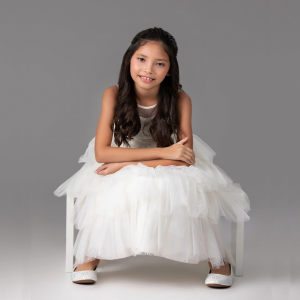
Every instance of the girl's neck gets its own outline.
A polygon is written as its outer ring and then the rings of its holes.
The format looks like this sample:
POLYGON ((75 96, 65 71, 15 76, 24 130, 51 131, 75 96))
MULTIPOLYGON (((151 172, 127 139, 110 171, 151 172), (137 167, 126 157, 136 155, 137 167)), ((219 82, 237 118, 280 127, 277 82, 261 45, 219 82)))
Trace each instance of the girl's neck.
POLYGON ((158 101, 158 97, 159 87, 158 85, 158 89, 154 88, 150 90, 141 89, 140 87, 135 87, 136 100, 137 104, 141 105, 142 106, 150 106, 155 105, 158 101))
POLYGON ((142 102, 138 100, 136 100, 138 105, 142 106, 143 107, 149 107, 157 104, 158 100, 157 99, 153 100, 144 100, 144 98, 142 102))
POLYGON ((136 94, 136 100, 137 104, 141 105, 142 106, 150 106, 155 105, 158 101, 158 95, 152 96, 146 96, 138 97, 136 94))

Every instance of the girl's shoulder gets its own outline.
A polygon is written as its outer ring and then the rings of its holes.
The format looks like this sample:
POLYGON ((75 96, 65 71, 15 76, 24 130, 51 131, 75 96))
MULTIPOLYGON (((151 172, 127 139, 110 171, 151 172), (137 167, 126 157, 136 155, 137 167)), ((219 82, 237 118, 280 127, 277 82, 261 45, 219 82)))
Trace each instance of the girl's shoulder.
POLYGON ((109 87, 103 92, 105 93, 110 95, 111 96, 115 96, 113 97, 117 98, 118 92, 118 87, 115 85, 109 87))
POLYGON ((191 108, 192 104, 191 98, 190 97, 185 91, 181 90, 179 92, 179 96, 177 104, 178 105, 178 109, 181 110, 186 107, 187 107, 191 108))
POLYGON ((102 105, 109 106, 112 108, 114 108, 117 102, 118 90, 117 86, 115 85, 107 88, 104 92, 102 98, 102 105))
POLYGON ((190 97, 184 90, 180 89, 178 92, 179 97, 178 101, 188 101, 186 100, 191 98, 190 97))
POLYGON ((109 90, 110 90, 116 94, 118 94, 118 85, 117 84, 112 86, 111 86, 106 89, 109 90))

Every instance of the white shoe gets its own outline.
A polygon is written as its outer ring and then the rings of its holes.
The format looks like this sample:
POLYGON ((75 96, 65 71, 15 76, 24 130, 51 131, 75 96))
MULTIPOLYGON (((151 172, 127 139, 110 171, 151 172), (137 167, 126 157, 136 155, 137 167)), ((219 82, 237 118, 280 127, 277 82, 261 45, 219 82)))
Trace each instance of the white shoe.
POLYGON ((229 276, 220 274, 217 274, 211 273, 211 269, 210 271, 206 278, 205 283, 207 286, 214 287, 229 287, 232 285, 233 279, 233 273, 232 266, 229 264, 231 270, 231 274, 229 276))
POLYGON ((75 271, 77 267, 75 267, 71 275, 71 279, 73 283, 95 283, 97 280, 97 270, 96 272, 97 266, 93 269, 95 270, 86 270, 74 272, 75 271))

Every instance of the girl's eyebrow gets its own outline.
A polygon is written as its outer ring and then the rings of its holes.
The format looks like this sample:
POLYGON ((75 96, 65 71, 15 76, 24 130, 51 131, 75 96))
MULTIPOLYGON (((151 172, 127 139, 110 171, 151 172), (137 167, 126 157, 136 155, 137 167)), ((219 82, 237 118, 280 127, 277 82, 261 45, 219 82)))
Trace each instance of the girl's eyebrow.
MULTIPOLYGON (((136 54, 144 57, 148 57, 140 53, 136 54)), ((156 60, 161 60, 167 62, 169 62, 167 60, 163 59, 158 59, 156 60)))

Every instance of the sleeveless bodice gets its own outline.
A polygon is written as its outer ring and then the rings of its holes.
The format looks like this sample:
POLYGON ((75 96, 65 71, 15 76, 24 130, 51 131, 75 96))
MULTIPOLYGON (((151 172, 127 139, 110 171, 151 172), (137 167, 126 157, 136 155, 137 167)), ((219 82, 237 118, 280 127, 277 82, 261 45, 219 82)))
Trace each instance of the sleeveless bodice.
MULTIPOLYGON (((157 145, 150 134, 149 129, 151 125, 150 119, 151 119, 156 115, 157 107, 157 103, 149 107, 148 105, 148 107, 137 104, 138 108, 138 113, 140 118, 141 124, 141 128, 137 135, 134 136, 132 140, 128 141, 130 145, 131 148, 150 148, 157 147, 157 145)), ((116 146, 114 142, 114 137, 112 140, 112 146, 116 146)), ((119 147, 127 147, 127 146, 123 144, 119 147)), ((118 87, 118 84, 115 85, 118 87)))

